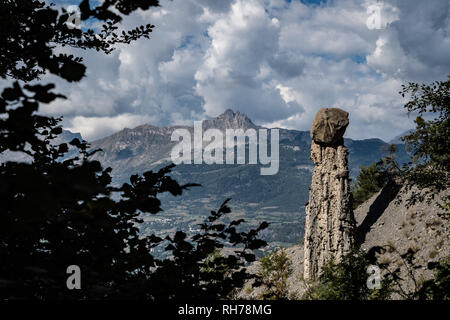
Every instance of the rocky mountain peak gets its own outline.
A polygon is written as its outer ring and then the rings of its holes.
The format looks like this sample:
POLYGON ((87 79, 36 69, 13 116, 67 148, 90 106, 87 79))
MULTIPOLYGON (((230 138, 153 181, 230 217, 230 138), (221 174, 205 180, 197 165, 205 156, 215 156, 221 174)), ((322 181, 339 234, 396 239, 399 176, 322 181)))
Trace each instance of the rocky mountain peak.
POLYGON ((248 117, 247 115, 238 111, 234 112, 232 109, 228 109, 223 113, 215 118, 209 119, 204 121, 204 129, 215 128, 222 130, 229 129, 245 129, 252 128, 256 129, 257 127, 248 117))
MULTIPOLYGON (((227 109, 224 113, 218 116, 218 117, 222 117, 233 118, 235 116, 235 112, 231 109, 227 109)), ((239 111, 236 112, 239 113, 239 111)))

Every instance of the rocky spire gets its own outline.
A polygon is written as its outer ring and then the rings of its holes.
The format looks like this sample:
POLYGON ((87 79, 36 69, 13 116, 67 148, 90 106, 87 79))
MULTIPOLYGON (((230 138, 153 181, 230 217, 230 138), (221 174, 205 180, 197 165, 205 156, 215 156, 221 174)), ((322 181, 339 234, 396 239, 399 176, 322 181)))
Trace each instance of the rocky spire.
POLYGON ((311 159, 315 163, 309 196, 309 202, 306 207, 305 235, 304 248, 304 279, 315 280, 319 275, 324 264, 333 256, 338 263, 353 244, 353 231, 355 223, 350 199, 348 160, 348 150, 343 143, 343 136, 349 123, 347 112, 337 108, 323 108, 318 111, 314 119, 310 134, 312 139, 311 150, 311 159))

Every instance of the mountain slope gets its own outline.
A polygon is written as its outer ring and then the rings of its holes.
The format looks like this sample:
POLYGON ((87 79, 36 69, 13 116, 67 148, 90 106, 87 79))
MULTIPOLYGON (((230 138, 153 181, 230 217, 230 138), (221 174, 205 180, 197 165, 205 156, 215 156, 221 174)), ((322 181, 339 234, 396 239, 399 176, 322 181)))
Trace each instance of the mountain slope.
POLYGON ((405 136, 410 134, 415 131, 412 129, 410 129, 396 136, 388 142, 391 144, 404 144, 405 142, 400 139, 404 137, 405 136))

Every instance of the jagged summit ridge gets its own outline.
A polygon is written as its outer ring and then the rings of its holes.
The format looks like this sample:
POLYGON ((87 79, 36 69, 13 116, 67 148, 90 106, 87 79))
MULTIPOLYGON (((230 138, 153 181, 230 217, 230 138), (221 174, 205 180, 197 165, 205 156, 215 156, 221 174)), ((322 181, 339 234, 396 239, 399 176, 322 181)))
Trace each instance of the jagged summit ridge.
POLYGON ((215 118, 209 119, 204 121, 204 129, 215 128, 222 130, 229 129, 242 129, 246 130, 250 128, 257 128, 257 127, 246 114, 242 113, 239 111, 234 112, 233 110, 228 109, 223 113, 215 118))
MULTIPOLYGON (((171 140, 172 132, 177 129, 187 129, 193 136, 194 126, 180 125, 161 127, 148 124, 143 124, 132 129, 126 128, 112 135, 92 142, 90 146, 104 150, 94 155, 94 159, 101 161, 106 166, 111 166, 119 170, 130 170, 130 168, 137 168, 157 165, 158 164, 171 161, 170 154, 172 147, 177 143, 171 140)), ((249 119, 247 115, 238 111, 228 110, 216 117, 209 119, 203 121, 203 131, 214 128, 223 132, 227 129, 241 129, 246 130, 250 128, 260 128, 249 119)))
MULTIPOLYGON (((143 138, 147 137, 151 140, 155 140, 159 141, 158 137, 167 136, 171 134, 176 128, 184 128, 192 131, 194 126, 178 125, 161 127, 149 124, 143 124, 132 129, 126 128, 107 137, 92 141, 93 145, 102 144, 110 140, 119 141, 127 141, 134 140, 136 138, 143 138)), ((246 130, 250 128, 259 129, 246 114, 239 111, 234 111, 228 108, 225 112, 214 118, 203 120, 203 130, 214 128, 224 131, 227 129, 241 129, 246 130)))

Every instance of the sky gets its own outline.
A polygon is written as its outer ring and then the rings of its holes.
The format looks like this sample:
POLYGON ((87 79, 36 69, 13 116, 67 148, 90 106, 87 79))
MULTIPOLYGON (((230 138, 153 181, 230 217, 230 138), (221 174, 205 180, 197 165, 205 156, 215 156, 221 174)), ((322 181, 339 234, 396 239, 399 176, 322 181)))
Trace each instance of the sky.
MULTIPOLYGON (((245 113, 257 124, 269 127, 279 127, 300 130, 309 130, 315 114, 320 107, 338 107, 350 112, 350 123, 345 136, 356 139, 380 138, 386 141, 413 127, 413 116, 408 117, 403 106, 406 101, 399 93, 402 84, 409 82, 428 82, 447 79, 450 74, 450 2, 446 0, 421 1, 417 0, 363 1, 359 0, 309 1, 289 0, 161 0, 161 7, 135 13, 124 19, 123 25, 127 28, 149 23, 156 25, 150 39, 142 39, 128 46, 120 46, 110 56, 92 51, 71 51, 83 55, 87 68, 87 76, 80 82, 72 85, 51 75, 44 76, 44 81, 55 82, 57 91, 67 95, 67 101, 59 100, 41 107, 41 113, 64 117, 63 125, 90 141, 114 133, 126 127, 132 128, 145 123, 160 126, 180 124, 192 125, 194 121, 217 116, 228 108, 245 113), (379 10, 379 20, 374 19, 374 4, 379 10)), ((52 1, 65 7, 78 1, 52 1)))

